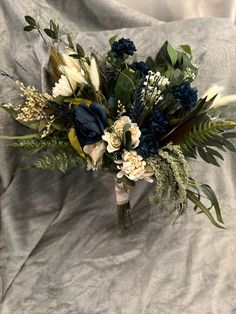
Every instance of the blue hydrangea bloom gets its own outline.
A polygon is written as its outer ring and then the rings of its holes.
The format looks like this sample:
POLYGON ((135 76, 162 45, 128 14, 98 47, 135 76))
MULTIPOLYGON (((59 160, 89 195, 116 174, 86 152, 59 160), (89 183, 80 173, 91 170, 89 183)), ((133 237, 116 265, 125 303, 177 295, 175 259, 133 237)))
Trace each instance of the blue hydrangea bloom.
POLYGON ((168 128, 170 123, 170 119, 169 116, 168 116, 157 109, 154 109, 150 114, 147 121, 149 129, 150 129, 156 133, 161 134, 165 133, 168 128))
POLYGON ((196 105, 197 101, 197 95, 198 91, 197 88, 195 88, 191 87, 189 82, 184 82, 179 85, 172 88, 171 92, 175 98, 182 106, 185 110, 189 110, 193 108, 196 105))
POLYGON ((136 48, 133 42, 129 39, 126 39, 122 38, 117 41, 115 41, 112 45, 111 49, 115 56, 118 58, 123 56, 123 54, 132 55, 134 54, 134 51, 136 51, 136 48))
POLYGON ((148 65, 142 61, 140 62, 133 62, 133 63, 129 65, 129 67, 135 70, 139 71, 139 75, 142 77, 146 76, 148 73, 148 72, 150 69, 149 65, 148 65))
POLYGON ((150 130, 146 129, 142 129, 141 132, 140 142, 137 150, 139 155, 140 155, 145 158, 155 155, 156 152, 159 147, 159 143, 157 139, 153 133, 150 130))
POLYGON ((105 108, 101 104, 93 103, 88 107, 86 104, 83 103, 75 107, 74 118, 74 125, 76 134, 80 143, 86 145, 95 143, 101 140, 102 135, 107 124, 107 114, 105 108))

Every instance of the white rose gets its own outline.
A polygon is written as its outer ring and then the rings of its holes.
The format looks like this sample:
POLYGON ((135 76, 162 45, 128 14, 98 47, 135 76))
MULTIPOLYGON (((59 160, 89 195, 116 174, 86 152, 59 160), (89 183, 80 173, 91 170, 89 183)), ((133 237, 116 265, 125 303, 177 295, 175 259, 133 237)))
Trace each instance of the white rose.
POLYGON ((100 141, 94 144, 85 145, 83 149, 83 150, 90 158, 87 163, 87 170, 95 170, 100 166, 102 162, 102 158, 104 153, 106 149, 106 145, 105 145, 104 141, 100 141))

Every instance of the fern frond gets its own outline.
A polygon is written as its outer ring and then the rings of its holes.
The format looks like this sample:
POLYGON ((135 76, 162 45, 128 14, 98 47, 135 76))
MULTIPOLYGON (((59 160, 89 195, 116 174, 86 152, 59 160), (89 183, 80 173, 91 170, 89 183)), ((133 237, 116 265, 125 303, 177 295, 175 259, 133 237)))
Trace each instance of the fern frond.
POLYGON ((38 150, 55 148, 59 148, 67 146, 70 144, 67 138, 63 138, 58 136, 50 136, 52 137, 41 138, 35 139, 37 138, 26 139, 18 140, 12 143, 11 146, 18 147, 22 148, 27 151, 32 150, 38 150))
MULTIPOLYGON (((227 133, 223 133, 226 131, 232 129, 236 126, 236 121, 227 121, 219 119, 212 119, 212 120, 208 118, 207 120, 203 120, 196 123, 193 129, 186 134, 180 144, 180 146, 185 155, 187 156, 196 158, 197 152, 198 152, 201 158, 206 161, 215 165, 219 166, 219 165, 215 157, 223 159, 223 156, 217 151, 210 147, 216 147, 222 150, 228 149, 232 151, 236 151, 232 143, 228 140, 227 133)), ((236 133, 230 132, 230 137, 236 137, 236 133)))
POLYGON ((70 167, 75 167, 83 160, 77 155, 79 154, 75 153, 69 151, 61 150, 45 153, 41 156, 41 158, 37 160, 27 167, 27 169, 38 168, 36 169, 47 170, 53 170, 57 168, 61 171, 64 172, 70 167))

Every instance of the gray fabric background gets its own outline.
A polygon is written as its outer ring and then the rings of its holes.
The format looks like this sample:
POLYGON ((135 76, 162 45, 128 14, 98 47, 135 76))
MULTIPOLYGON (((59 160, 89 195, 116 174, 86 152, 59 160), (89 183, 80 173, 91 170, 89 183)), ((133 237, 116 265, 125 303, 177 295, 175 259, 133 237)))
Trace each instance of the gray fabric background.
MULTIPOLYGON (((236 313, 236 265, 235 246, 236 232, 235 207, 236 191, 235 156, 227 153, 221 169, 199 162, 192 162, 193 176, 211 185, 218 194, 227 228, 225 231, 214 228, 205 217, 195 215, 190 206, 186 215, 172 228, 170 220, 161 216, 160 212, 148 205, 147 197, 152 185, 140 183, 132 192, 132 204, 136 225, 125 238, 117 238, 115 231, 115 202, 113 178, 107 174, 87 172, 75 169, 64 175, 57 172, 21 171, 19 163, 21 156, 19 151, 8 147, 6 142, 0 141, 0 174, 1 212, 0 249, 1 293, 2 297, 1 314, 80 314, 115 313, 130 314, 143 313, 227 314, 236 313)), ((43 70, 49 56, 42 42, 35 33, 26 34, 22 31, 24 15, 29 14, 46 23, 51 17, 68 31, 77 36, 77 40, 88 49, 107 50, 107 39, 114 34, 132 38, 138 49, 137 59, 141 59, 149 55, 154 56, 166 38, 176 45, 188 43, 192 46, 195 63, 199 64, 199 76, 196 82, 200 95, 213 83, 225 86, 225 94, 235 93, 236 70, 236 31, 229 19, 207 18, 167 23, 162 22, 110 0, 80 0, 54 1, 50 0, 32 1, 0 0, 0 68, 13 74, 26 82, 46 89, 43 70), (16 63, 21 63, 31 74, 25 73, 16 63)), ((2 109, 0 115, 0 134, 22 134, 25 130, 14 123, 2 109)), ((14 84, 5 78, 1 78, 0 85, 1 102, 18 99, 14 84)))

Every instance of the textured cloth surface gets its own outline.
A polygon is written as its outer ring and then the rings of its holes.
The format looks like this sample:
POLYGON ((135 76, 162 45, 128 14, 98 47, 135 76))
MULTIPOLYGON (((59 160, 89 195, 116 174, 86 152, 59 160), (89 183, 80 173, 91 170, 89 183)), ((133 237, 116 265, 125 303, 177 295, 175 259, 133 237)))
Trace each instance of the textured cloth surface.
POLYGON ((235 24, 236 20, 236 0, 171 0, 148 0, 144 1, 122 0, 117 0, 117 1, 145 14, 163 21, 169 21, 186 19, 200 17, 206 17, 210 16, 221 17, 229 17, 235 24))
MULTIPOLYGON (((132 314, 141 313, 232 314, 236 312, 236 270, 235 241, 236 237, 235 204, 236 195, 235 190, 236 178, 235 155, 225 153, 225 161, 220 170, 201 162, 192 162, 193 176, 211 185, 218 194, 227 228, 224 232, 213 227, 204 216, 194 214, 190 206, 185 216, 172 228, 170 220, 161 216, 158 211, 148 205, 148 194, 152 185, 140 183, 132 192, 132 206, 136 223, 125 238, 117 238, 115 231, 116 212, 113 177, 106 174, 86 172, 75 169, 64 175, 57 172, 21 171, 19 163, 21 157, 19 152, 0 141, 1 240, 0 251, 1 291, 2 299, 1 314, 74 314, 117 313, 132 314)), ((37 17, 43 23, 52 18, 68 31, 77 34, 77 40, 89 50, 93 49, 101 51, 108 49, 107 39, 115 33, 133 39, 138 50, 137 58, 142 59, 149 55, 154 56, 165 40, 169 40, 176 46, 180 44, 190 44, 193 50, 194 62, 199 65, 199 76, 195 83, 201 95, 213 83, 225 86, 225 94, 235 93, 236 68, 236 31, 229 19, 206 18, 168 23, 164 23, 130 9, 114 1, 102 0, 77 1, 73 0, 62 1, 43 0, 39 2, 27 0, 21 2, 14 0, 1 0, 0 7, 0 69, 13 74, 25 82, 47 89, 43 71, 48 58, 47 49, 35 33, 23 33, 23 15, 29 14, 37 17)), ((0 134, 22 134, 25 130, 13 122, 2 109, 0 115, 0 134)), ((0 83, 1 102, 18 100, 14 84, 2 77, 0 83)))

